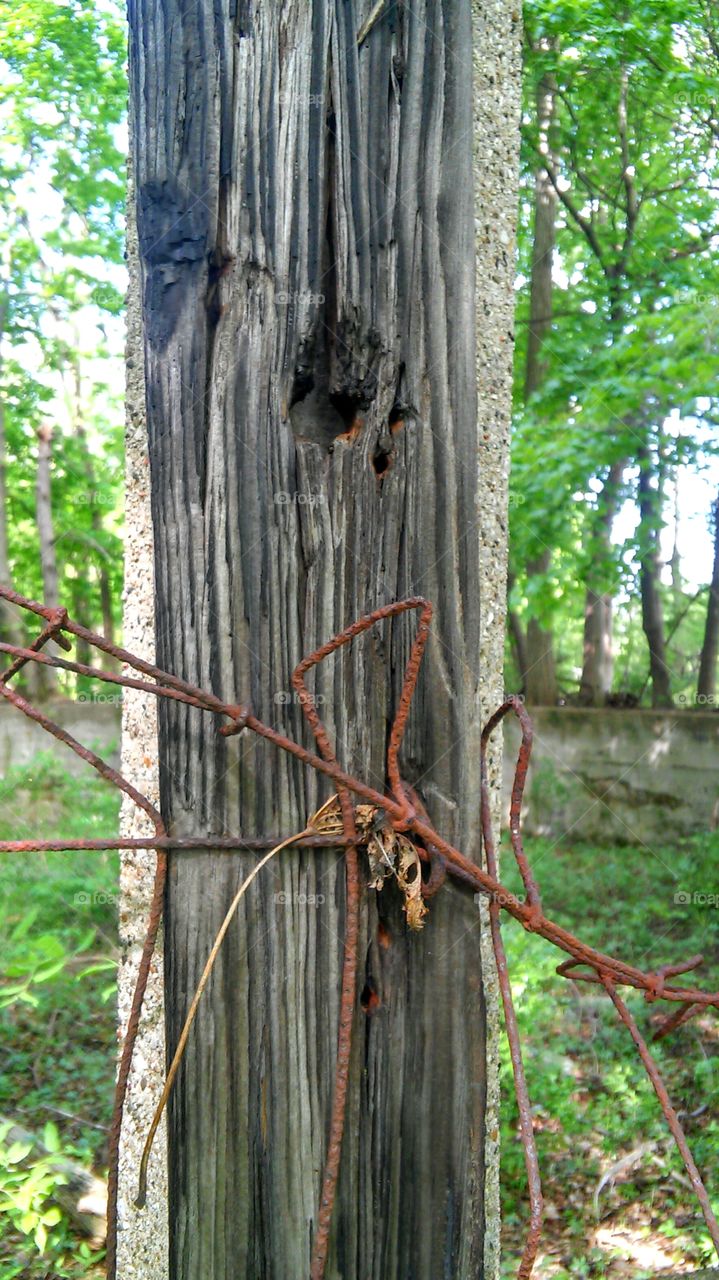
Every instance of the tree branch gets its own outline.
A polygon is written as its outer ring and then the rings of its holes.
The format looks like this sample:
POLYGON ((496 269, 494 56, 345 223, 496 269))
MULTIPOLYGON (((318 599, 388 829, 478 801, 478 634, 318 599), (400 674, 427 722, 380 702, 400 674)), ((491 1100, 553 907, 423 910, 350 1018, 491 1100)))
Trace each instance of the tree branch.
POLYGON ((560 201, 578 227, 580 228, 602 268, 606 270, 603 250, 595 229, 590 220, 583 216, 567 192, 563 191, 559 184, 559 176, 554 168, 547 160, 541 149, 536 143, 531 143, 532 147, 541 158, 542 164, 560 201))

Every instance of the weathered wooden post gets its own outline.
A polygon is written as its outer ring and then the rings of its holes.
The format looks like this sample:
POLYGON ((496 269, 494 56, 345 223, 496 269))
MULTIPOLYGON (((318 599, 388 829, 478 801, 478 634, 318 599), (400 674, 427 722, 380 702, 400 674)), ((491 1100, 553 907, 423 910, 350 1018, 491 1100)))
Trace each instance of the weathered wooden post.
MULTIPOLYGON (((517 17, 503 1, 475 7, 476 146, 473 182, 472 11, 468 0, 385 6, 329 0, 219 5, 131 0, 131 86, 154 547, 157 654, 160 664, 231 700, 249 699, 256 713, 302 740, 307 736, 288 678, 300 658, 356 616, 395 598, 421 592, 436 604, 435 622, 403 752, 403 774, 418 788, 440 831, 478 858, 480 653, 488 702, 500 691, 517 100, 517 17), (479 201, 480 412, 475 376, 475 186, 479 201), (480 580, 488 589, 491 617, 480 629, 480 580), (489 562, 481 569, 480 528, 489 562)), ((195 1024, 169 1115, 169 1264, 162 1251, 163 1229, 130 1212, 136 1142, 157 1072, 133 1080, 123 1161, 119 1276, 181 1280, 308 1276, 327 1135, 336 1048, 344 905, 344 859, 328 851, 289 850, 266 870, 243 901, 195 1024)), ((497 1231, 493 1076, 487 1072, 488 986, 477 906, 447 889, 433 904, 425 932, 409 937, 398 899, 364 891, 350 1099, 327 1277, 468 1278, 494 1271, 497 1231)), ((175 833, 285 834, 298 829, 328 792, 319 779, 257 739, 222 739, 214 723, 184 706, 160 707, 159 764, 163 813, 175 833)), ((387 733, 414 624, 405 618, 377 629, 319 669, 313 694, 344 764, 382 787, 387 733)), ((173 856, 168 890, 164 988, 170 1049, 229 900, 253 858, 197 851, 173 856)))

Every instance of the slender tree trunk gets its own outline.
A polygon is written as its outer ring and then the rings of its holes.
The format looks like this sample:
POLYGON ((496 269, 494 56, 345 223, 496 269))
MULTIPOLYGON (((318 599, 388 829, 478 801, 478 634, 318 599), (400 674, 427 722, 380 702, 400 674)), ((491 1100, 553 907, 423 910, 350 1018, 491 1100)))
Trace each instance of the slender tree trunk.
MULTIPOLYGON (((114 642, 114 614, 108 562, 108 558, 102 545, 103 520, 98 501, 97 481, 91 453, 88 442, 83 413, 81 372, 79 356, 75 355, 72 364, 73 384, 73 422, 74 432, 82 451, 83 467, 87 485, 87 500, 90 505, 91 527, 94 535, 101 535, 96 540, 98 549, 96 562, 100 599, 100 609, 102 621, 102 633, 107 641, 114 642)), ((112 665, 111 660, 106 659, 106 664, 112 665)))
MULTIPOLYGON (((528 664, 527 659, 525 634, 519 616, 515 610, 507 608, 507 618, 510 636, 514 651, 514 655, 520 680, 523 681, 525 672, 528 664)), ((509 571, 507 582, 507 593, 509 597, 515 584, 515 576, 509 571)))
MULTIPOLYGON (((522 674, 524 691, 527 702, 531 705, 553 705, 557 703, 558 691, 552 630, 544 627, 536 617, 530 617, 526 628, 525 656, 526 666, 522 674)), ((542 556, 527 565, 527 577, 531 577, 546 574, 549 568, 551 557, 550 551, 546 551, 542 556)))
POLYGON ((99 570, 100 590, 100 597, 103 635, 111 642, 114 638, 114 610, 109 575, 107 568, 104 564, 99 570))
POLYGON ((612 636, 613 632, 613 598, 610 592, 597 593, 589 586, 586 592, 584 614, 583 663, 579 694, 580 704, 591 706, 602 706, 611 690, 613 675, 612 636))
MULTIPOLYGON (((7 456, 5 402, 0 380, 0 586, 12 586, 9 562, 7 470, 7 456)), ((13 607, 4 600, 0 602, 0 634, 7 643, 21 646, 24 641, 24 633, 17 613, 13 607)), ((3 291, 0 297, 0 379, 2 374, 3 364, 3 342, 7 321, 8 307, 5 280, 0 283, 3 291)), ((27 664, 34 667, 39 664, 27 664)))
MULTIPOLYGON (((51 495, 52 429, 50 424, 45 423, 39 427, 36 434, 38 442, 36 492, 36 512, 44 603, 50 607, 59 606, 59 594, 51 495)), ((45 696, 56 688, 58 683, 57 672, 50 668, 42 668, 41 685, 37 691, 39 696, 45 696)), ((58 653, 57 646, 51 644, 47 646, 47 653, 58 653)))
MULTIPOLYGON (((547 170, 540 164, 535 173, 534 182, 534 207, 529 322, 524 385, 525 402, 540 388, 546 372, 543 350, 544 342, 551 331, 553 300, 553 258, 556 241, 557 193, 547 170)), ((537 89, 536 106, 541 151, 552 161, 551 132, 554 120, 556 87, 553 76, 547 73, 541 79, 537 89)))
POLYGON ((670 563, 673 592, 678 605, 683 595, 683 586, 681 570, 681 557, 679 543, 679 534, 681 511, 680 500, 679 479, 676 473, 673 482, 673 534, 672 551, 670 563))
POLYGON ((580 702, 585 705, 602 706, 611 690, 613 677, 612 633, 613 629, 613 592, 604 588, 611 551, 611 531, 617 508, 618 492, 625 464, 619 461, 611 468, 598 503, 595 528, 591 546, 592 560, 585 600, 583 662, 579 696, 580 702))
MULTIPOLYGON (((528 665, 526 639, 519 616, 516 611, 510 609, 507 613, 511 639, 514 650, 515 661, 521 682, 524 680, 524 674, 528 665)), ((523 691, 523 683, 520 683, 523 691)))
MULTIPOLYGON (((5 407, 4 400, 0 394, 0 586, 10 586, 10 578, 8 536, 8 502, 6 472, 6 450, 5 407)), ((0 603, 0 624, 10 643, 21 643, 22 631, 16 614, 6 602, 0 603)))
POLYGON ((51 493, 52 427, 48 424, 44 424, 37 430, 38 452, 37 459, 36 514, 39 541, 44 603, 52 607, 59 605, 58 577, 54 538, 51 493))
POLYGON ((639 469, 638 493, 640 516, 640 580, 642 611, 642 623, 648 646, 652 687, 652 705, 656 707, 671 706, 670 672, 666 663, 664 615, 660 590, 661 564, 659 551, 658 506, 661 497, 651 484, 653 470, 649 447, 644 447, 638 451, 639 469))
POLYGON ((705 702, 714 700, 716 688, 716 678, 717 656, 719 649, 719 495, 713 504, 712 515, 714 534, 714 556, 712 577, 707 607, 704 636, 701 652, 697 691, 698 698, 705 702))
MULTIPOLYGON (((422 591, 438 608, 404 749, 404 774, 420 786, 434 820, 472 856, 478 856, 479 567, 474 367, 471 34, 469 4, 389 6, 358 47, 357 32, 375 5, 318 0, 235 8, 131 0, 130 13, 138 225, 143 272, 149 445, 155 534, 158 661, 230 700, 249 699, 256 714, 309 741, 298 706, 287 696, 290 672, 303 654, 376 604, 422 591)), ((195 1023, 169 1114, 172 1280, 307 1277, 325 1152, 338 1031, 338 993, 345 915, 344 859, 326 851, 281 854, 244 899, 195 1023)), ((410 938, 397 900, 364 890, 360 913, 363 1002, 357 1001, 348 1116, 327 1277, 468 1280, 481 1274, 484 1226, 485 1024, 476 905, 451 891, 436 899, 424 934, 410 938)), ((288 833, 299 829, 328 791, 318 778, 256 738, 222 739, 214 722, 185 706, 160 706, 160 762, 164 816, 174 832, 288 833)), ((313 692, 344 764, 382 787, 387 738, 414 624, 409 617, 372 633, 320 667, 313 692)), ((171 858, 166 936, 168 1032, 171 1052, 218 925, 252 858, 196 852, 171 858)))
MULTIPOLYGON (((74 578, 72 582, 72 617, 88 629, 92 629, 92 619, 89 614, 85 589, 85 585, 80 578, 74 578)), ((93 661, 93 653, 90 645, 80 637, 76 637, 75 644, 76 661, 85 665, 91 665, 93 661)), ((103 657, 103 663, 108 661, 103 657)))
MULTIPOLYGON (((557 193, 546 169, 540 166, 535 173, 533 239, 530 290, 530 309, 524 385, 525 402, 540 388, 545 374, 543 347, 552 325, 553 285, 552 272, 556 232, 557 193)), ((558 695, 552 630, 544 627, 537 617, 529 617, 524 644, 519 646, 524 655, 524 665, 521 673, 525 695, 530 703, 537 705, 554 705, 558 695)), ((555 108, 555 86, 553 77, 545 73, 537 89, 536 104, 541 149, 551 158, 551 132, 555 108)), ((528 578, 547 573, 551 560, 551 552, 547 550, 524 567, 528 578)))

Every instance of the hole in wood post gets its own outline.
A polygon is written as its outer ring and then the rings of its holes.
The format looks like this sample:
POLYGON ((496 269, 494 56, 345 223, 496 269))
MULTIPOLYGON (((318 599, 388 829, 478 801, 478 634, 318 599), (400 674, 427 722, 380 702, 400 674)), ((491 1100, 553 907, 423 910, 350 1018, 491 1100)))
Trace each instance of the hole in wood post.
POLYGON ((361 1007, 367 1015, 371 1015, 381 1006, 381 999, 369 980, 363 989, 360 998, 361 1007))
POLYGON ((359 400, 357 397, 344 392, 335 392, 329 394, 329 401, 337 411, 345 424, 347 431, 351 431, 356 427, 360 406, 359 400))
POLYGON ((378 445, 372 457, 372 465, 378 477, 382 478, 391 465, 393 458, 393 453, 380 445, 378 445))
POLYGON ((295 373, 295 378, 290 403, 290 409, 305 399, 314 388, 315 382, 312 372, 305 368, 298 367, 295 373))
POLYGON ((390 412, 388 418, 388 425, 391 433, 395 433, 404 427, 404 421, 406 414, 405 408, 396 400, 390 412))

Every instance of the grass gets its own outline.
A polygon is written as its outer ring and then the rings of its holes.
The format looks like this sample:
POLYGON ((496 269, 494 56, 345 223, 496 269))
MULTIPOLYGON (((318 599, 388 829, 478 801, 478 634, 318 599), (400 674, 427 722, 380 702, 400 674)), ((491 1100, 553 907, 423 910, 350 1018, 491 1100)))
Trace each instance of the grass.
MULTIPOLYGON (((507 920, 504 931, 523 1041, 547 1206, 546 1232, 536 1276, 636 1279, 708 1261, 709 1240, 653 1095, 628 1037, 606 999, 594 988, 561 980, 554 971, 560 958, 552 947, 507 920)), ((117 946, 116 910, 117 854, 32 854, 0 856, 0 1111, 90 1167, 104 1168, 114 1069, 114 964, 117 946)), ((674 901, 677 893, 719 894, 719 837, 708 835, 671 850, 564 846, 533 840, 527 849, 542 888, 546 912, 593 944, 647 968, 703 950, 707 962, 698 976, 703 986, 719 986, 719 909, 706 903, 674 901)), ((112 790, 90 774, 70 778, 50 752, 1 781, 0 838, 106 836, 116 831, 118 802, 112 790)), ((18 1207, 18 1169, 0 1151, 0 1280, 75 1280, 101 1276, 102 1253, 90 1249, 63 1220, 48 1222, 42 1253, 34 1241, 43 1212, 43 1185, 27 1211, 18 1207)), ((695 1019, 655 1049, 675 1104, 684 1111, 688 1138, 709 1188, 719 1190, 719 1112, 715 1099, 719 1051, 716 1024, 712 1014, 695 1019)), ((505 1277, 514 1276, 527 1214, 525 1180, 508 1055, 502 1044, 503 1115, 502 1122, 505 1277)), ((646 1032, 660 1014, 639 997, 629 996, 630 1007, 646 1032)), ((521 887, 506 853, 502 880, 519 893, 521 887)))
MULTIPOLYGON (((606 996, 595 987, 562 980, 554 972, 560 958, 552 946, 508 921, 504 933, 525 1059, 547 1206, 547 1226, 538 1277, 643 1277, 712 1259, 710 1240, 653 1092, 630 1039, 606 996)), ((545 912, 594 946, 647 969, 703 951, 705 962, 696 975, 697 984, 709 989, 719 988, 719 907, 693 898, 694 894, 712 895, 719 904, 719 837, 707 834, 677 849, 556 847, 545 841, 531 841, 527 850, 542 890, 545 912)), ((659 1064, 710 1194, 719 1192, 719 1111, 716 1098, 719 1058, 716 1017, 710 1011, 650 1048, 659 1064)), ((502 1044, 503 1119, 502 1124, 504 1226, 507 1260, 504 1275, 514 1275, 527 1213, 522 1151, 518 1140, 509 1055, 502 1044)), ((647 1038, 662 1016, 662 1006, 648 1006, 640 995, 627 994, 627 1003, 647 1038)), ((503 880, 519 893, 521 886, 509 854, 504 855, 503 880)))

